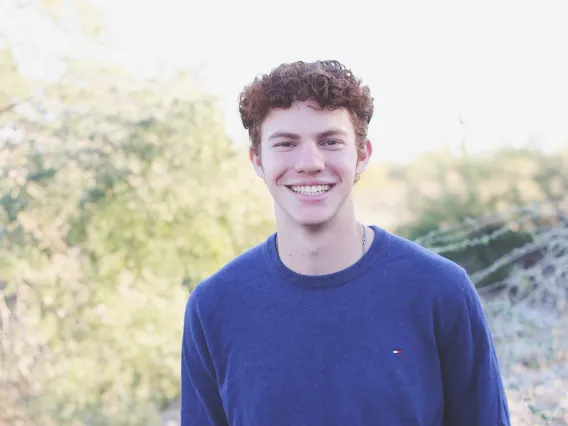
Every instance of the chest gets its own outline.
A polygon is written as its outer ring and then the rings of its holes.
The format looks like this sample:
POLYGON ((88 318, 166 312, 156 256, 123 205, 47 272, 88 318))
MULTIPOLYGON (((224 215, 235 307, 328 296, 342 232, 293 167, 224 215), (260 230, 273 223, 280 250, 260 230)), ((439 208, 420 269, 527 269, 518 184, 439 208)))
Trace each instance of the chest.
POLYGON ((441 408, 442 395, 439 364, 432 324, 427 311, 413 308, 411 300, 393 309, 374 299, 323 298, 313 301, 298 297, 273 303, 259 304, 250 307, 232 321, 230 337, 220 348, 222 362, 218 367, 221 392, 228 415, 237 424, 240 417, 254 420, 260 424, 279 424, 276 419, 287 419, 285 424, 300 424, 311 415, 315 416, 311 424, 315 424, 328 417, 326 424, 352 424, 354 417, 360 416, 357 424, 377 424, 377 417, 391 413, 395 416, 412 416, 403 420, 409 425, 434 424, 441 408), (347 423, 335 423, 345 415, 347 423))

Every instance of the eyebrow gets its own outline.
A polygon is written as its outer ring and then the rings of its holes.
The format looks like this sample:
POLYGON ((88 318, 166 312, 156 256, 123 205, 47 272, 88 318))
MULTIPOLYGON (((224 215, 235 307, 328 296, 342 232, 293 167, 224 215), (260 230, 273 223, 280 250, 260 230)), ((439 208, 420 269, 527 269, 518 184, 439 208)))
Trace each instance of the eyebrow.
POLYGON ((335 136, 339 135, 343 136, 347 136, 347 134, 345 131, 338 128, 333 128, 322 132, 321 132, 317 134, 318 138, 322 138, 331 136, 335 136))
MULTIPOLYGON (((338 128, 333 128, 316 134, 317 138, 323 138, 338 135, 347 136, 346 132, 338 128)), ((269 140, 280 138, 284 138, 298 140, 300 139, 300 136, 296 134, 288 132, 283 132, 279 131, 272 134, 268 139, 269 140)))
POLYGON ((267 139, 270 140, 281 138, 284 138, 297 140, 300 139, 299 135, 287 132, 281 132, 279 131, 274 133, 267 139))

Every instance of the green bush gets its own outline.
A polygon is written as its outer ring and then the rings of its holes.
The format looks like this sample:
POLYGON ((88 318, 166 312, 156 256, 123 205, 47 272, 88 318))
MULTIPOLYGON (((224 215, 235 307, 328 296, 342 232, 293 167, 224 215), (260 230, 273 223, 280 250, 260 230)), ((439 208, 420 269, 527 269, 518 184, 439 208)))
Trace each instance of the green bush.
MULTIPOLYGON (((558 185, 553 189, 553 183, 563 182, 566 168, 559 166, 563 161, 561 155, 547 156, 536 150, 504 150, 488 156, 470 156, 432 155, 423 157, 421 161, 411 166, 404 176, 409 186, 407 205, 413 219, 397 226, 396 232, 410 239, 415 240, 463 266, 472 274, 489 268, 500 258, 527 245, 533 240, 533 229, 554 224, 555 218, 542 219, 531 215, 520 215, 513 220, 509 217, 504 217, 502 213, 536 202, 555 200, 558 185), (464 227, 460 233, 454 233, 455 229, 469 223, 473 225, 464 227), (480 224, 473 219, 488 218, 480 224), (435 239, 428 238, 435 232, 439 234, 435 239), (443 238, 445 230, 452 237, 443 238)), ((509 263, 484 276, 476 285, 481 287, 504 280, 516 263, 509 263)), ((525 265, 532 264, 538 260, 539 254, 537 250, 528 252, 515 261, 525 265)))

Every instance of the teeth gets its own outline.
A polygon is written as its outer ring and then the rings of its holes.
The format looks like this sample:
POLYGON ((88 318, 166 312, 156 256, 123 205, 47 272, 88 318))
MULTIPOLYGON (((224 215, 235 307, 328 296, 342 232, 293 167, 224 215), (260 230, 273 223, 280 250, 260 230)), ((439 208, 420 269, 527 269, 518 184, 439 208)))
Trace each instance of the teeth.
POLYGON ((331 186, 329 185, 314 185, 312 186, 291 186, 291 188, 294 192, 299 193, 305 195, 319 195, 329 191, 329 190, 331 186))

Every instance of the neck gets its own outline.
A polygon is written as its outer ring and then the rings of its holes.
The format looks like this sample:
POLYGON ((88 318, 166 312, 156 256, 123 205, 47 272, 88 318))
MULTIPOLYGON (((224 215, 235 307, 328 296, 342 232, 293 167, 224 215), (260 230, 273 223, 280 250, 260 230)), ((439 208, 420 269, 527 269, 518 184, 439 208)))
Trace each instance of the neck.
POLYGON ((338 218, 326 224, 315 226, 306 226, 295 224, 295 226, 285 226, 277 224, 277 235, 278 253, 285 266, 297 273, 307 275, 322 275, 334 273, 344 269, 356 263, 364 254, 363 241, 363 235, 365 231, 366 239, 365 250, 370 246, 374 233, 368 228, 364 228, 362 224, 354 218, 354 214, 342 219, 338 218))

